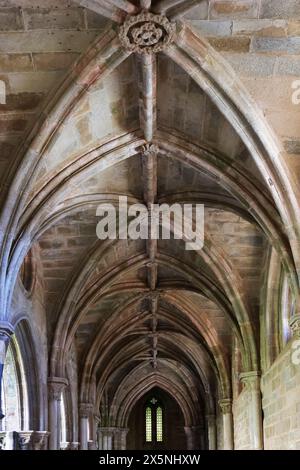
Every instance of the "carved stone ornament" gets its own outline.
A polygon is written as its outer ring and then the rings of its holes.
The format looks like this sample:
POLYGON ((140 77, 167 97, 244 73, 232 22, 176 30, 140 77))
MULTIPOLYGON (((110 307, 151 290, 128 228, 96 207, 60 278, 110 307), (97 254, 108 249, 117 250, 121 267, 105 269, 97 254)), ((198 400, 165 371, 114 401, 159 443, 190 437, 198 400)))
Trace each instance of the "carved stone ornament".
POLYGON ((127 50, 141 54, 146 52, 146 54, 159 52, 166 48, 173 40, 174 38, 176 28, 175 24, 170 22, 165 16, 152 14, 152 13, 145 11, 135 16, 131 16, 127 17, 124 23, 119 30, 119 37, 122 44, 125 48, 127 50))
POLYGON ((81 403, 79 406, 79 416, 82 418, 88 418, 93 411, 94 409, 94 405, 89 403, 81 403))
POLYGON ((14 448, 17 450, 31 450, 32 444, 32 439, 33 431, 21 431, 17 432, 14 432, 14 448))
POLYGON ((260 381, 261 373, 258 371, 251 371, 249 372, 245 372, 240 374, 240 379, 245 386, 251 391, 260 391, 260 381))
POLYGON ((71 442, 69 448, 69 450, 78 450, 79 448, 79 442, 71 442))
POLYGON ((230 399, 223 399, 219 400, 219 405, 221 409, 223 415, 224 414, 228 414, 232 412, 232 400, 230 399))
POLYGON ((32 446, 34 450, 46 450, 48 446, 47 445, 48 441, 49 433, 45 431, 35 431, 32 436, 32 446))
POLYGON ((290 327, 292 331, 293 336, 297 338, 300 338, 300 314, 296 314, 298 315, 293 316, 290 322, 290 327))
POLYGON ((148 157, 150 155, 157 155, 159 151, 159 147, 154 144, 148 144, 150 143, 143 145, 141 150, 142 150, 143 157, 144 156, 148 157))
POLYGON ((3 450, 5 450, 6 444, 6 439, 7 433, 3 431, 1 431, 0 434, 0 451, 3 450))
POLYGON ((61 399, 61 395, 63 391, 68 384, 68 382, 66 379, 57 377, 51 377, 49 378, 48 379, 48 393, 49 399, 55 400, 59 401, 61 399))

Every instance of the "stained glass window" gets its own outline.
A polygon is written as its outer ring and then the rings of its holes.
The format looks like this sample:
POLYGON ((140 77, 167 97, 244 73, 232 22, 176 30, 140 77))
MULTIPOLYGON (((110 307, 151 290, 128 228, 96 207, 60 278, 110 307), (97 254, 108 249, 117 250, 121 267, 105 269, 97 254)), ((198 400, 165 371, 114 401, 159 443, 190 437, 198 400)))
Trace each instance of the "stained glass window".
POLYGON ((152 442, 152 411, 151 407, 148 406, 146 409, 146 442, 152 442))
POLYGON ((159 405, 156 410, 156 438, 157 442, 162 442, 163 440, 163 420, 162 413, 162 409, 159 405))
POLYGON ((163 409, 158 400, 154 397, 147 402, 145 410, 145 434, 147 443, 163 443, 163 409))

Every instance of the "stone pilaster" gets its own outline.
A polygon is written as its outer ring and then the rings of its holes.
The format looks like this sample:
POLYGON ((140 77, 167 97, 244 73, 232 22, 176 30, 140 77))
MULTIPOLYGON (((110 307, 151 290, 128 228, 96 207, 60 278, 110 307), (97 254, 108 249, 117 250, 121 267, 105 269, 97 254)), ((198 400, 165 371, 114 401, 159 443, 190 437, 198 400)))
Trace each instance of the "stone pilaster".
POLYGON ((234 437, 233 428, 233 424, 232 405, 232 401, 230 398, 227 398, 219 400, 219 405, 222 413, 223 419, 223 446, 224 450, 233 450, 234 448, 234 442, 233 435, 234 437))
POLYGON ((243 373, 240 375, 240 379, 247 389, 250 395, 249 405, 250 427, 251 446, 252 450, 263 450, 263 434, 262 411, 262 401, 260 383, 260 377, 261 375, 259 371, 251 371, 249 372, 243 373))
POLYGON ((49 416, 49 429, 50 433, 49 444, 49 450, 56 450, 60 449, 60 406, 61 396, 63 391, 68 384, 68 381, 64 378, 52 377, 48 379, 48 394, 49 416))

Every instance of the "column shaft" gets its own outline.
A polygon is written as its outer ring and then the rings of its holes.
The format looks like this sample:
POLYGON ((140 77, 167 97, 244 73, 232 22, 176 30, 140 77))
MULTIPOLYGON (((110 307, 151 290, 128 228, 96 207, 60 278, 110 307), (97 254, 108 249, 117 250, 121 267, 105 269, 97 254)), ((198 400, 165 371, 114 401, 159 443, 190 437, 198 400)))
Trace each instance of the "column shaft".
POLYGON ((223 420, 223 449, 226 450, 233 450, 234 448, 234 438, 233 427, 232 404, 232 400, 230 399, 223 399, 219 401, 219 404, 222 412, 223 420))
POLYGON ((88 403, 81 403, 79 406, 80 429, 80 449, 83 450, 88 450, 88 436, 89 422, 92 418, 92 414, 94 407, 92 404, 88 403))
POLYGON ((56 450, 60 449, 61 422, 60 411, 60 402, 62 393, 66 386, 68 385, 68 381, 66 379, 57 377, 52 377, 48 379, 48 396, 49 426, 49 430, 50 434, 49 439, 49 450, 56 450))
POLYGON ((262 401, 260 385, 260 374, 257 370, 245 373, 241 374, 240 378, 245 385, 250 395, 249 405, 250 427, 251 449, 254 450, 263 450, 263 433, 262 410, 262 401))
POLYGON ((208 441, 209 449, 210 450, 216 450, 217 448, 217 443, 216 424, 216 419, 215 415, 208 415, 207 418, 208 441))
POLYGON ((81 416, 80 419, 80 449, 83 450, 87 450, 88 448, 88 417, 86 416, 81 416))

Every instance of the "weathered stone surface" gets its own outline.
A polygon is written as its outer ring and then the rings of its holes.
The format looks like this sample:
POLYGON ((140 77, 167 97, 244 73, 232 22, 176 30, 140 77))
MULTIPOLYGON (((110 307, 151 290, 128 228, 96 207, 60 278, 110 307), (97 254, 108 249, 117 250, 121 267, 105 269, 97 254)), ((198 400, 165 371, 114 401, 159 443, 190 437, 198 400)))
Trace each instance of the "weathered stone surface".
POLYGON ((0 54, 0 69, 1 73, 8 72, 27 72, 33 70, 33 65, 30 53, 26 54, 0 54))
POLYGON ((255 77, 263 77, 272 76, 273 74, 276 62, 276 57, 268 57, 257 54, 252 54, 247 56, 240 54, 236 54, 232 55, 226 54, 228 60, 238 74, 243 77, 247 77, 251 76, 255 77))
POLYGON ((272 18, 276 17, 277 18, 300 18, 299 4, 297 0, 286 0, 283 2, 280 0, 264 0, 261 2, 260 17, 263 18, 272 18))
POLYGON ((279 52, 284 52, 290 54, 300 54, 300 37, 296 37, 294 38, 289 38, 285 39, 281 38, 253 38, 251 42, 251 49, 255 52, 272 52, 270 53, 279 52))
POLYGON ((21 11, 20 9, 16 8, 1 8, 1 5, 0 8, 0 31, 16 31, 23 30, 24 28, 22 20, 21 11))
POLYGON ((300 36, 300 20, 296 21, 290 21, 288 24, 288 35, 291 36, 300 36))
POLYGON ((295 77, 295 78, 300 76, 300 59, 297 57, 293 57, 291 58, 283 56, 277 59, 275 74, 282 75, 291 75, 295 77))
POLYGON ((40 103, 43 97, 43 94, 33 93, 20 93, 22 94, 10 95, 12 94, 7 95, 6 100, 6 105, 0 105, 0 111, 30 111, 35 109, 40 103))
POLYGON ((190 22, 194 28, 198 29, 200 33, 204 35, 209 37, 212 36, 212 37, 217 36, 230 36, 231 34, 232 22, 230 21, 209 21, 197 20, 191 19, 190 22))
POLYGON ((300 140, 288 140, 284 142, 284 146, 287 153, 296 155, 300 155, 300 140))
POLYGON ((26 41, 25 43, 23 33, 0 33, 0 53, 6 53, 50 52, 72 51, 70 52, 82 52, 92 40, 96 37, 97 31, 57 31, 54 35, 52 30, 45 31, 31 31, 26 34, 26 41))
POLYGON ((76 53, 56 52, 58 53, 36 53, 32 54, 33 63, 36 70, 41 71, 49 71, 64 70, 69 68, 75 61, 80 55, 76 53))
POLYGON ((13 94, 26 93, 42 93, 47 91, 63 78, 63 71, 54 71, 44 72, 40 71, 38 72, 27 72, 24 74, 19 73, 9 74, 5 76, 0 77, 4 79, 8 84, 8 89, 9 93, 13 94))
POLYGON ((250 38, 240 38, 231 37, 227 38, 211 38, 209 41, 210 43, 216 50, 228 52, 249 52, 250 44, 250 38))
POLYGON ((192 20, 200 20, 207 19, 208 17, 209 6, 209 2, 208 0, 204 0, 198 5, 197 5, 184 15, 184 18, 192 20))
POLYGON ((83 10, 78 8, 74 9, 69 8, 67 9, 55 9, 57 10, 49 9, 24 9, 23 12, 25 25, 26 29, 30 30, 39 29, 84 29, 84 23, 83 10))
POLYGON ((210 17, 214 19, 219 18, 225 17, 236 18, 242 17, 243 18, 257 18, 258 12, 258 2, 255 0, 235 0, 237 1, 229 0, 224 1, 220 0, 212 0, 210 3, 210 17))
POLYGON ((19 119, 1 119, 0 117, 0 134, 14 132, 19 132, 24 131, 25 128, 27 124, 26 120, 21 118, 19 119))
POLYGON ((109 26, 109 20, 98 14, 86 8, 85 12, 88 29, 94 29, 101 30, 109 26))
POLYGON ((285 37, 287 33, 287 29, 289 28, 288 24, 286 20, 266 20, 237 20, 233 21, 233 25, 232 32, 233 35, 237 34, 246 35, 251 35, 266 37, 285 37))

